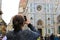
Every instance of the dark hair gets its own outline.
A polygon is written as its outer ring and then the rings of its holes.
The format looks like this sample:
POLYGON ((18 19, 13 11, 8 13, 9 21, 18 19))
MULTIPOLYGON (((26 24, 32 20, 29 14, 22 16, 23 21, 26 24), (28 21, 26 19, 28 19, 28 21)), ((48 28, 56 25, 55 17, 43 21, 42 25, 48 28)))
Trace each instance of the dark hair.
POLYGON ((24 20, 23 16, 19 15, 15 15, 13 18, 13 25, 14 31, 19 31, 24 24, 24 20))

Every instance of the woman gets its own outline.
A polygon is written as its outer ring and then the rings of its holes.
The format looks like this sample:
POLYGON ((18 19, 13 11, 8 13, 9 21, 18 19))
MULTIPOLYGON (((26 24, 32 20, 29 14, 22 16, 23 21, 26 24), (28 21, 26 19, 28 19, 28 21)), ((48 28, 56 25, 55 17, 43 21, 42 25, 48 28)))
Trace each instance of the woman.
POLYGON ((40 35, 39 34, 35 29, 30 23, 28 20, 26 22, 23 15, 15 15, 13 18, 13 22, 12 20, 14 30, 7 33, 6 38, 7 36, 7 40, 40 40, 40 36, 39 38, 40 35), (23 28, 26 23, 29 27, 30 28, 32 29, 30 30, 23 30, 23 28), (34 31, 31 31, 32 30, 34 31))

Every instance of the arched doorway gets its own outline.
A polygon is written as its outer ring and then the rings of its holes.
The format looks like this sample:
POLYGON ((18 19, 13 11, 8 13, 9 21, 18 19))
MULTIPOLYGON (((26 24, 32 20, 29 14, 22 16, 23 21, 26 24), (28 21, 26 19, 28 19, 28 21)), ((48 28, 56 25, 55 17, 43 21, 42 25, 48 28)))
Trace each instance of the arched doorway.
POLYGON ((41 37, 42 35, 42 34, 43 22, 40 18, 37 22, 38 29, 40 33, 41 37))

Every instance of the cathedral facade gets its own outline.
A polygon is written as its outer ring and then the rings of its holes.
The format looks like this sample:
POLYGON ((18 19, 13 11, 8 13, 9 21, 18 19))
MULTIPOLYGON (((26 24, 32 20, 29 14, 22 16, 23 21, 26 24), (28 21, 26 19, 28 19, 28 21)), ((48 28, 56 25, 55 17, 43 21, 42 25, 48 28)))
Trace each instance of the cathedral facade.
MULTIPOLYGON (((60 35, 60 0, 27 0, 23 1, 23 0, 20 2, 19 11, 20 12, 24 12, 24 15, 28 16, 26 17, 28 18, 32 21, 31 22, 35 27, 35 28, 39 30, 42 35, 43 36, 47 35, 51 35, 52 33, 58 36, 60 36, 59 33, 60 35)), ((12 30, 12 27, 9 26, 12 26, 12 21, 11 24, 10 22, 8 26, 10 27, 7 27, 7 30, 10 30, 8 29, 12 30)))
POLYGON ((59 13, 60 7, 60 1, 58 0, 52 0, 54 1, 50 0, 28 0, 28 3, 26 8, 27 12, 26 10, 26 16, 30 19, 32 24, 40 31, 43 36, 45 36, 47 33, 47 35, 51 35, 52 33, 58 36, 59 36, 60 32, 60 11, 59 13))

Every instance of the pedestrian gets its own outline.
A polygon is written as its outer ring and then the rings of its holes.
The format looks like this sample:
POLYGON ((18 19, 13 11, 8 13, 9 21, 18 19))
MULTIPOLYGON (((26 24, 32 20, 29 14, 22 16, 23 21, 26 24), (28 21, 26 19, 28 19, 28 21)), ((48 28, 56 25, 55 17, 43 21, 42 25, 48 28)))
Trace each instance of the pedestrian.
POLYGON ((14 30, 7 33, 6 38, 7 36, 7 40, 40 40, 40 36, 38 32, 34 29, 30 30, 23 30, 24 25, 27 24, 31 29, 31 27, 34 28, 28 20, 27 18, 27 21, 25 21, 24 16, 19 14, 20 15, 16 15, 14 16, 12 21, 14 30), (33 31, 32 32, 32 30, 33 30, 33 31))
POLYGON ((53 33, 50 35, 50 40, 54 40, 54 36, 55 37, 53 33))

